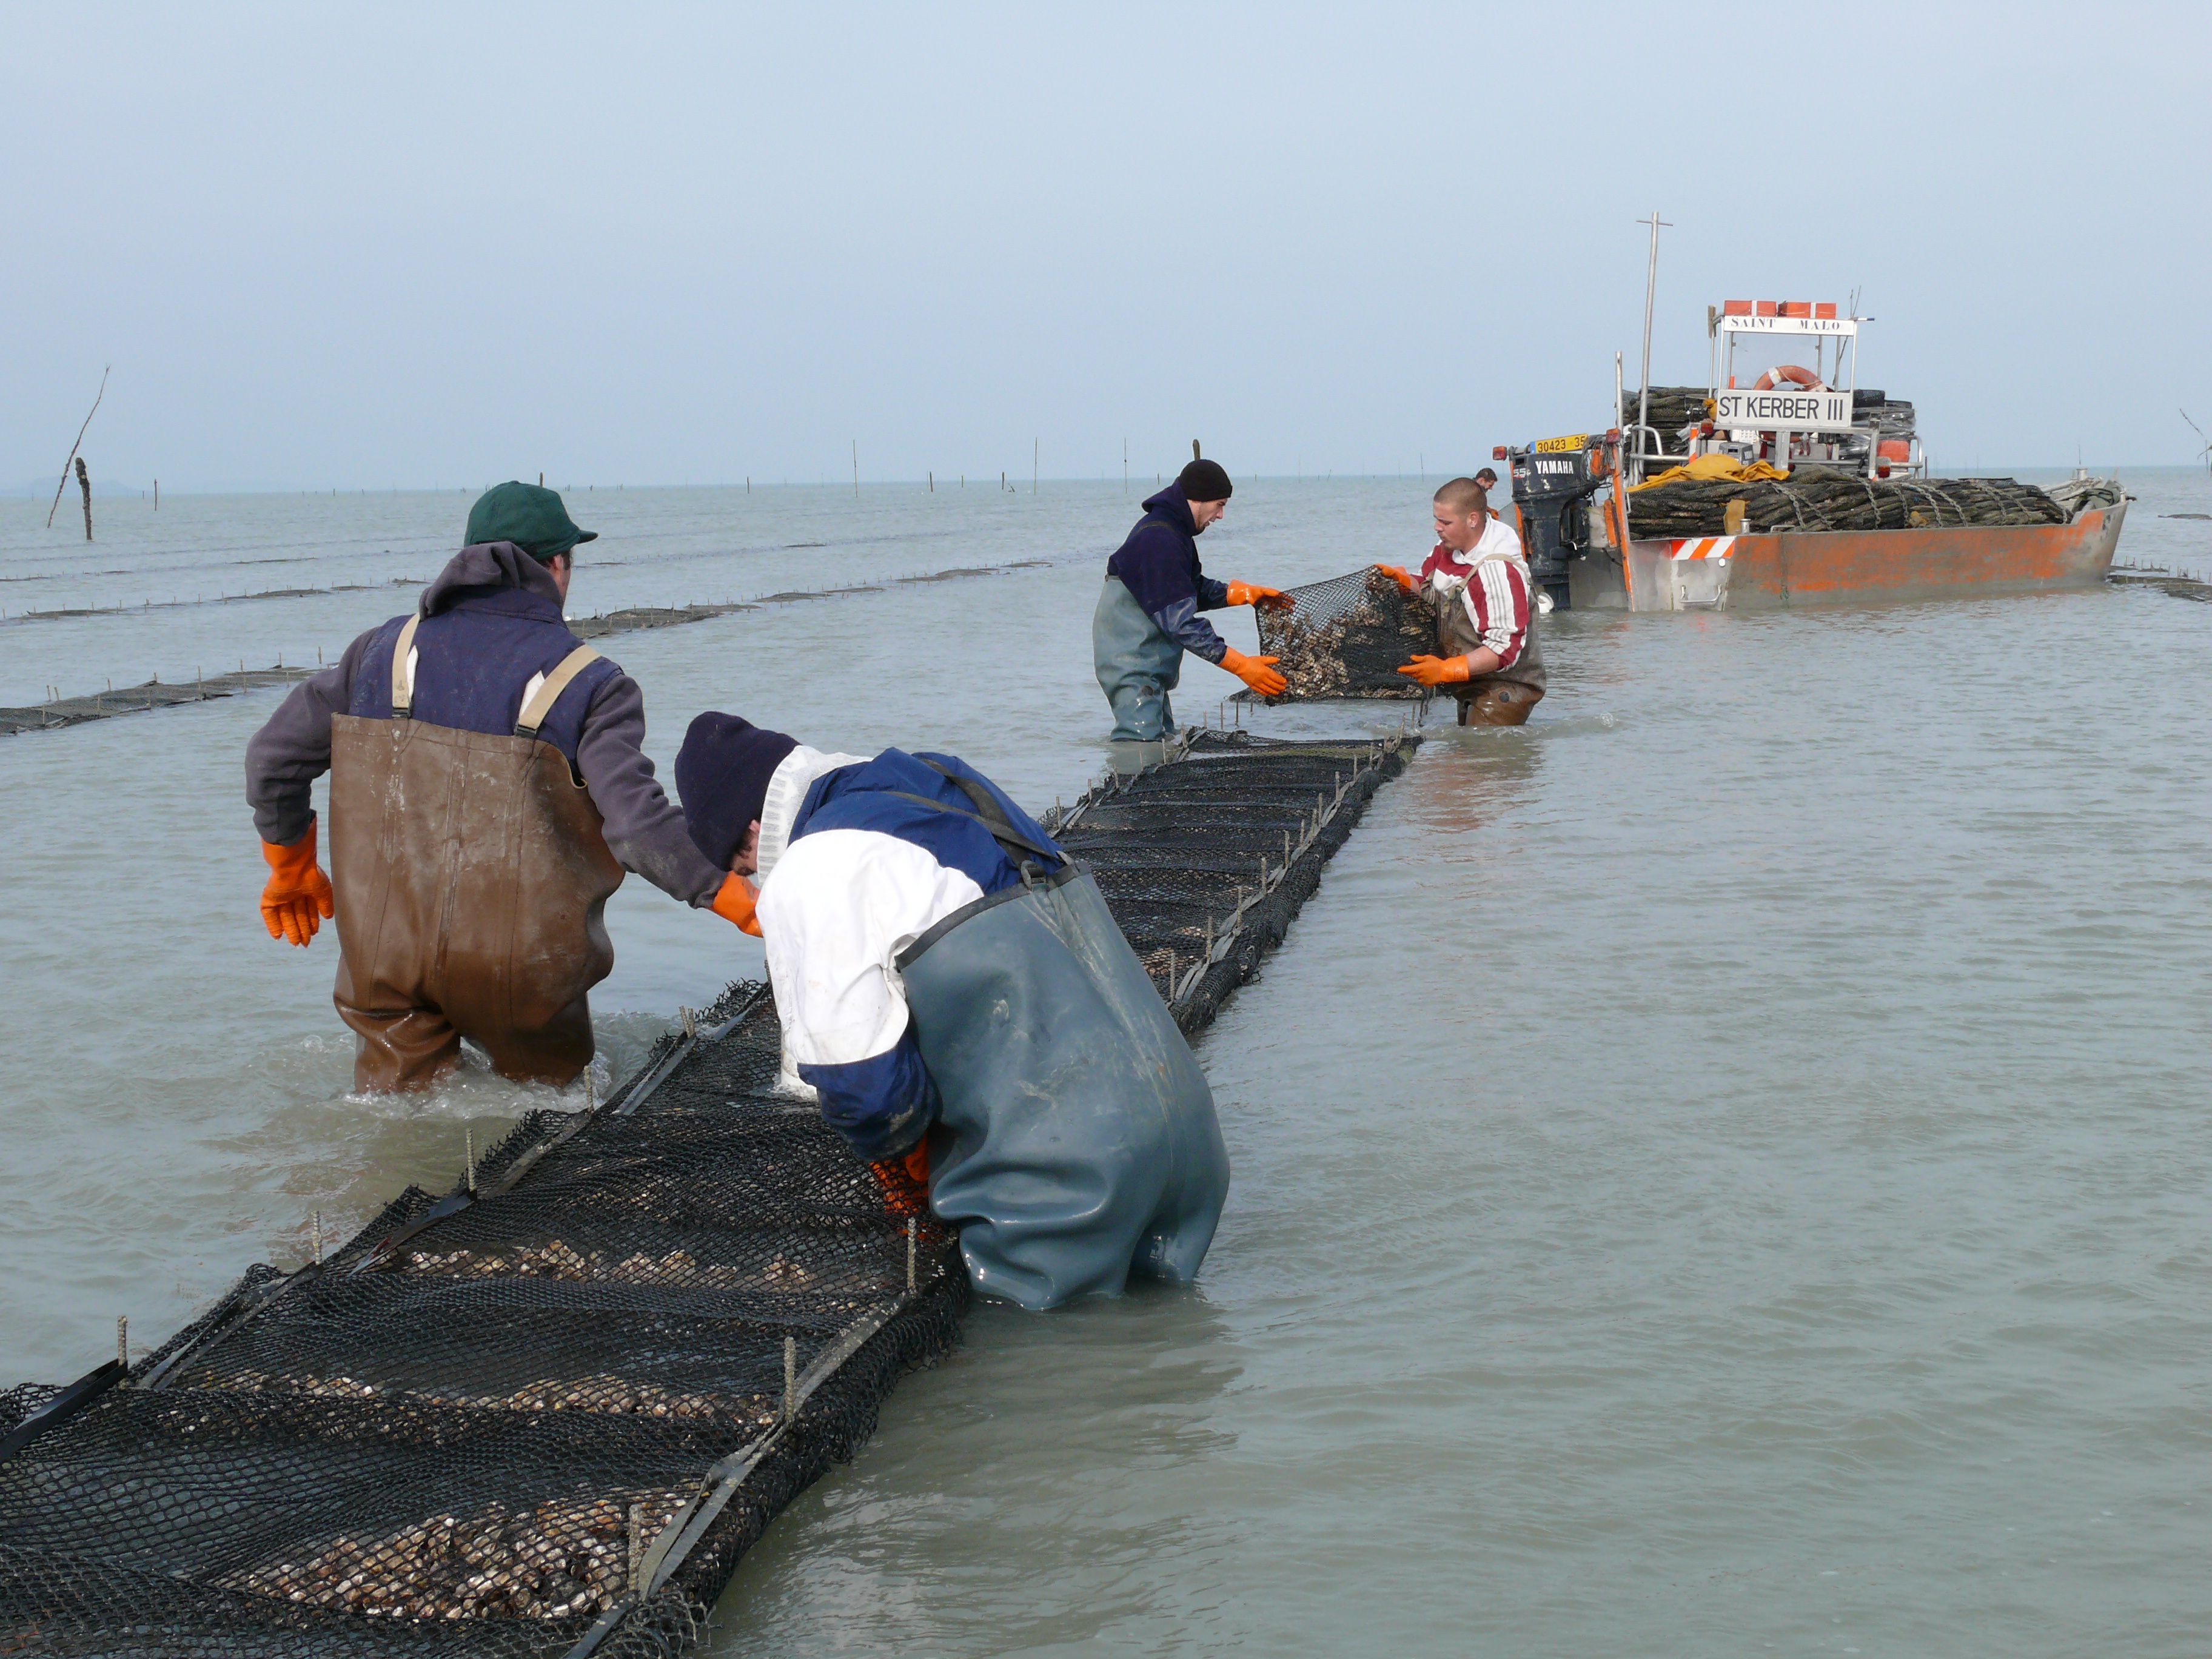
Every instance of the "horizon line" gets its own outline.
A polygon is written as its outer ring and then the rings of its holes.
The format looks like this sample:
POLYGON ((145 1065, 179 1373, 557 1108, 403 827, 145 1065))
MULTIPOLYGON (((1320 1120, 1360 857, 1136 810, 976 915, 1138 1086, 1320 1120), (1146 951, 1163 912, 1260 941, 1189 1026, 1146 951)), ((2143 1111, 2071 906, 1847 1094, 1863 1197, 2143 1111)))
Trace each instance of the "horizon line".
MULTIPOLYGON (((164 486, 164 496, 290 495, 301 496, 478 495, 489 486, 416 485, 373 487, 248 484, 210 487, 164 486)), ((731 490, 805 489, 848 491, 891 486, 909 487, 926 494, 934 493, 927 476, 800 482, 748 480, 715 483, 641 482, 639 490, 731 490)), ((1971 472, 1934 471, 1930 477, 1944 477, 2007 476, 1990 465, 2014 472, 2047 471, 2071 473, 2080 466, 2094 477, 2112 477, 2123 467, 2139 471, 2195 471, 2206 470, 2202 462, 2177 463, 2110 462, 2094 465, 2080 463, 1977 463, 1971 472)), ((1440 483, 1462 475, 1440 471, 1433 473, 1324 471, 1282 473, 1258 471, 1231 475, 1252 483, 1318 483, 1438 478, 1440 483)), ((150 499, 150 487, 94 484, 94 500, 126 501, 134 494, 150 499)), ((1081 475, 1036 478, 1034 483, 1110 488, 1121 481, 1081 475)), ((0 500, 39 501, 46 492, 21 488, 0 493, 0 500)), ((545 485, 562 493, 596 493, 595 482, 545 485)), ((1009 485, 995 493, 1027 495, 1034 493, 1009 485)), ((611 493, 629 489, 627 480, 607 484, 611 493)), ((952 493, 984 485, 965 486, 957 482, 948 487, 952 493)), ((1158 472, 1155 489, 1172 481, 1158 472)), ((1133 490, 1141 481, 1133 477, 1127 483, 1133 490)))

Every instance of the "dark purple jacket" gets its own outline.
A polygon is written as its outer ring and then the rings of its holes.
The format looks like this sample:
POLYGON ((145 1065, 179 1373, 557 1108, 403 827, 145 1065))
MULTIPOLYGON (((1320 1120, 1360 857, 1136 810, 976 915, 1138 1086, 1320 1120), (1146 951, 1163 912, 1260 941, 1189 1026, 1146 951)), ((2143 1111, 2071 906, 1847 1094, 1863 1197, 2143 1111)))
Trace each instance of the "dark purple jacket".
POLYGON ((1120 580, 1139 605, 1170 639, 1187 651, 1218 665, 1223 659, 1226 643, 1197 612, 1227 605, 1226 584, 1204 576, 1195 545, 1198 532, 1187 496, 1179 484, 1171 484, 1143 502, 1147 513, 1108 562, 1107 575, 1120 580))
MULTIPOLYGON (((512 733, 531 678, 549 672, 579 644, 563 622, 560 594, 550 573, 510 543, 465 547, 423 593, 415 643, 417 667, 410 714, 431 724, 483 732, 512 733)), ((679 809, 666 798, 641 747, 646 726, 641 692, 616 664, 603 659, 588 665, 562 693, 538 732, 567 757, 601 814, 608 845, 623 865, 685 903, 709 904, 723 878, 696 849, 679 809)), ((390 671, 402 616, 359 635, 337 664, 297 686, 248 744, 247 794, 263 841, 279 845, 296 843, 312 822, 311 785, 330 765, 332 714, 392 719, 390 671)))

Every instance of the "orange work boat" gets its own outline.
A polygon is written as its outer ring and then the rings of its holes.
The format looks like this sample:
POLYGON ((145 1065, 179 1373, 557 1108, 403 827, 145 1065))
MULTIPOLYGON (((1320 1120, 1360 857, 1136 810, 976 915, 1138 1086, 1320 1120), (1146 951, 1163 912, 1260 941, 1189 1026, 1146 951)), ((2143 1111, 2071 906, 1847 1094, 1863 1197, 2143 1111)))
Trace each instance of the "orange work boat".
POLYGON ((1894 530, 1773 532, 1714 538, 1628 540, 1626 557, 1617 568, 1623 608, 1637 611, 1790 606, 1875 597, 1903 599, 2094 585, 2111 566, 2127 507, 2123 498, 2106 507, 2082 506, 2063 525, 1927 526, 1894 530))
POLYGON ((1516 515, 1535 577, 1556 607, 1650 611, 1760 608, 2082 586, 2097 583, 2112 564, 2129 500, 2117 481, 2076 476, 2048 491, 2005 479, 1931 478, 1910 405, 1857 387, 1860 319, 1826 302, 1733 301, 1708 309, 1708 386, 1650 388, 1623 403, 1615 380, 1620 424, 1602 434, 1580 434, 1492 451, 1511 466, 1516 515), (1736 348, 1765 337, 1814 363, 1777 363, 1740 388, 1736 348))

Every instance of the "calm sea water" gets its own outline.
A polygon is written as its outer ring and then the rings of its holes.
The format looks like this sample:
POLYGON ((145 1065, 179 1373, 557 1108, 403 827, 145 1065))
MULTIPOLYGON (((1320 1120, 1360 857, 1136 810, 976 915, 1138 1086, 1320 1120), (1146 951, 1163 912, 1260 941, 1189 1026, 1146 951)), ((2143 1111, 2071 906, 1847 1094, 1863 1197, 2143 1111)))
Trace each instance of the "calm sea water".
MULTIPOLYGON (((1036 1317, 981 1308, 957 1358, 902 1385, 873 1443, 778 1521, 720 1609, 723 1654, 1106 1652, 2200 1655, 2212 1625, 2212 1197, 2205 1064, 2212 1020, 2212 737, 2203 717, 2212 609, 2148 592, 2106 591, 1754 616, 1555 617, 1552 693, 1522 731, 1437 733, 1346 848, 1284 949, 1200 1042, 1237 1170, 1230 1209, 1201 1285, 1036 1317)), ((346 1098, 350 1051, 328 1003, 332 939, 301 953, 267 940, 240 757, 274 692, 0 741, 8 1152, 0 1189, 0 1381, 74 1376, 112 1351, 114 1316, 157 1341, 255 1260, 299 1260, 313 1211, 346 1232, 409 1180, 439 1184, 536 1095, 481 1074, 404 1104, 346 1098)), ((923 743, 965 754, 1034 804, 1076 793, 1106 754, 1086 632, 1101 561, 1134 514, 1118 486, 1047 484, 1038 495, 911 488, 591 492, 573 503, 591 527, 574 611, 889 581, 887 589, 609 641, 645 688, 659 757, 711 705, 846 750, 923 743), (1050 564, 980 580, 898 586, 899 575, 1030 557, 1050 564)), ((31 502, 0 503, 0 702, 327 653, 410 599, 457 539, 465 495, 101 502, 96 544, 31 502), (23 611, 343 584, 384 589, 26 622, 23 611)), ((1203 545, 1216 573, 1286 584, 1425 550, 1426 491, 1416 480, 1254 483, 1203 545)), ((632 881, 610 908, 618 966, 594 1002, 617 1073, 684 1004, 761 967, 757 945, 632 881)), ((2142 473, 2121 556, 2211 568, 2212 501, 2203 474, 2142 473)), ((1194 663, 1184 713, 1237 688, 1194 663)))

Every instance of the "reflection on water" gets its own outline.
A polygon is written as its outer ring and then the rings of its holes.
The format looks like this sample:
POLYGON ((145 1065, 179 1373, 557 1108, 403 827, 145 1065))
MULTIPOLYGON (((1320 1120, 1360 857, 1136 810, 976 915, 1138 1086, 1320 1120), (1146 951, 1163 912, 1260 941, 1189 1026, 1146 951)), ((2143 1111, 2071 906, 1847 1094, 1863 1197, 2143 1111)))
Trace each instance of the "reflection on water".
POLYGON ((1221 1569, 1247 1528, 1226 1514, 1191 1514, 1158 1501, 1165 1482, 1201 1478, 1236 1456, 1237 1434, 1219 1419, 1220 1398, 1240 1385, 1243 1369, 1229 1328, 1199 1291, 1146 1286, 1120 1303, 1085 1304, 1046 1320, 995 1306, 978 1310, 959 1354, 902 1384, 867 1455, 801 1500, 742 1567, 721 1603, 720 1619, 738 1650, 774 1650, 806 1630, 847 1650, 880 1651, 910 1646, 920 1620, 932 1640, 995 1653, 1104 1639, 1132 1621, 1171 1628, 1190 1625, 1193 1607, 1234 1594, 1221 1569), (1156 1571, 1163 1559, 1180 1564, 1171 1583, 1156 1571))
MULTIPOLYGON (((721 1652, 1589 1652, 2196 1653, 2205 1626, 2203 1356, 2212 1348, 2212 1139, 2202 1113, 2212 963, 2210 611, 2151 592, 2098 592, 1756 616, 1553 616, 1546 641, 1553 688, 1523 729, 1439 729, 1352 837, 1279 953, 1201 1042, 1237 1173, 1203 1283, 1038 1318, 981 1309, 953 1359, 902 1384, 874 1442, 791 1510, 742 1570, 718 1617, 721 1652)), ((472 1073, 419 1101, 353 1100, 327 937, 303 953, 266 939, 239 758, 274 697, 261 694, 1 743, 9 1146, 0 1213, 0 1380, 76 1376, 107 1352, 117 1313, 155 1340, 256 1260, 298 1261, 313 1210, 341 1237, 410 1181, 438 1189, 544 1094, 472 1073)), ((579 582, 583 609, 706 599, 1039 556, 1056 566, 758 611, 610 642, 643 685, 663 760, 696 708, 725 707, 831 750, 925 745, 963 754, 1035 805, 1073 797, 1110 757, 1088 647, 1097 566, 1136 514, 1113 489, 1030 497, 629 491, 579 582)), ((1426 547, 1427 492, 1391 483, 1256 483, 1205 549, 1210 571, 1285 586, 1426 547)), ((617 965, 594 1003, 610 1066, 626 1070, 672 1013, 761 967, 757 944, 631 881, 608 907, 617 965)), ((140 567, 352 547, 374 574, 418 573, 465 504, 398 498, 359 523, 286 500, 210 507, 140 567)), ((74 685, 231 656, 243 607, 3 628, 0 678, 74 685)), ((270 603, 252 655, 334 649, 395 605, 374 594, 270 603)), ((2201 478, 2144 483, 2125 553, 2202 562, 2201 478)), ((1271 734, 1388 729, 1409 711, 1396 704, 1246 713, 1271 734)), ((1237 682, 1191 664, 1178 707, 1212 714, 1237 682)), ((37 540, 0 505, 7 546, 37 540)))

